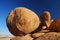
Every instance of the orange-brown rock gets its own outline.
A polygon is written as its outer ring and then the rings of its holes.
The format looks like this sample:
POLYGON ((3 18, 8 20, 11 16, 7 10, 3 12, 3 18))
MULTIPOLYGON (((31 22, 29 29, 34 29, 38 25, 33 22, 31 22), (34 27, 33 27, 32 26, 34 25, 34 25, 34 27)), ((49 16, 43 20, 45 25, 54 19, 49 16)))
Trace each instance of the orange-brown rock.
POLYGON ((47 34, 43 35, 36 39, 34 40, 60 40, 60 33, 52 32, 48 33, 45 33, 47 34))
POLYGON ((33 40, 33 38, 29 35, 31 34, 27 34, 27 35, 21 37, 19 36, 16 37, 11 39, 12 40, 33 40))
POLYGON ((50 31, 55 31, 60 32, 60 18, 58 18, 54 20, 51 24, 49 28, 50 31))
POLYGON ((30 33, 36 29, 38 28, 40 22, 38 17, 35 12, 32 11, 28 9, 23 7, 18 7, 20 8, 15 8, 15 9, 11 11, 7 18, 7 26, 9 30, 13 35, 17 36, 30 33))
POLYGON ((42 28, 44 26, 49 27, 51 23, 51 17, 49 12, 48 11, 44 11, 41 15, 40 17, 41 23, 42 28))

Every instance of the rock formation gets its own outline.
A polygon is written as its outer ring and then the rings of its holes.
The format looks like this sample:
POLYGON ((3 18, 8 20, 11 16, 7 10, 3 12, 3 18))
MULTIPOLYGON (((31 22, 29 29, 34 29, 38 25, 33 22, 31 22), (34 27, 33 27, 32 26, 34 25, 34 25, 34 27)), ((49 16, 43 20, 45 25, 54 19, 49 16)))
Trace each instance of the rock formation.
POLYGON ((48 11, 44 11, 40 16, 40 20, 39 19, 35 12, 32 11, 26 8, 22 7, 17 7, 19 8, 16 8, 9 13, 9 15, 8 15, 6 20, 7 26, 9 30, 15 37, 10 40, 60 40, 60 33, 56 33, 59 32, 60 32, 60 18, 54 19, 56 20, 51 20, 51 17, 49 12, 48 11), (55 31, 56 32, 51 32, 51 31, 55 31), (39 21, 41 20, 41 22, 39 21))
POLYGON ((52 20, 51 19, 50 13, 48 11, 44 11, 40 16, 41 24, 40 26, 44 28, 42 29, 47 28, 50 26, 52 20))
POLYGON ((40 22, 38 17, 35 12, 32 11, 28 9, 23 7, 18 7, 20 8, 15 8, 15 9, 11 11, 7 18, 6 23, 7 21, 7 26, 10 31, 13 35, 18 36, 20 35, 21 37, 24 33, 24 35, 30 33, 36 29, 38 28, 40 22))

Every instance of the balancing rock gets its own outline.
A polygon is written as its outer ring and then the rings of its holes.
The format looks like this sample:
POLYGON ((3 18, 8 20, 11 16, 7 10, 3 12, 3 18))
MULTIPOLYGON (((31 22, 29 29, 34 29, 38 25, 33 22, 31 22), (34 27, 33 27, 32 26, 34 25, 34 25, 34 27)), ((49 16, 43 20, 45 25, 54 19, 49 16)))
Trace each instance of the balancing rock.
POLYGON ((17 36, 30 33, 39 27, 40 22, 38 17, 35 12, 32 11, 26 8, 22 7, 17 7, 19 8, 16 8, 10 12, 10 13, 7 17, 6 23, 7 21, 7 26, 9 30, 13 35, 17 36))

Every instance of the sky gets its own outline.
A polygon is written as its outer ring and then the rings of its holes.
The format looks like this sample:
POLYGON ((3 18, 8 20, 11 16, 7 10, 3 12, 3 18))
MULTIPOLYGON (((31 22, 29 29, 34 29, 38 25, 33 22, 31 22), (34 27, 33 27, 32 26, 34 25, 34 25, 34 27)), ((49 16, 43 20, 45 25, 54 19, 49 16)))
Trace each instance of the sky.
POLYGON ((59 17, 60 17, 60 0, 0 0, 0 34, 11 34, 8 29, 6 25, 6 18, 7 16, 11 11, 12 10, 17 7, 25 7, 33 11, 39 16, 40 16, 40 14, 44 11, 49 11, 52 17, 50 18, 54 20, 55 19, 59 17))

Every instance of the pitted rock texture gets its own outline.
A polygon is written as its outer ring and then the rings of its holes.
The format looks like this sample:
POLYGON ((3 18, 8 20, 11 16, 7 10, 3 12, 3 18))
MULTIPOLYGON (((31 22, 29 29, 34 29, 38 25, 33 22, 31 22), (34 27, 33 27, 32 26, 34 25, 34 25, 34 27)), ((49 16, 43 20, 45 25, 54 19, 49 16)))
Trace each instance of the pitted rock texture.
POLYGON ((52 32, 48 33, 45 33, 47 34, 43 35, 36 39, 34 40, 60 40, 60 33, 52 32))
POLYGON ((50 31, 53 31, 60 32, 60 18, 58 18, 54 20, 51 24, 49 28, 50 31))
POLYGON ((32 11, 28 9, 23 7, 18 7, 20 8, 15 8, 15 9, 11 11, 7 18, 7 26, 10 31, 13 35, 17 36, 30 33, 39 27, 40 22, 38 17, 35 12, 32 11))
POLYGON ((46 11, 44 11, 40 16, 41 24, 42 28, 44 26, 49 27, 51 23, 51 19, 50 12, 46 11))

